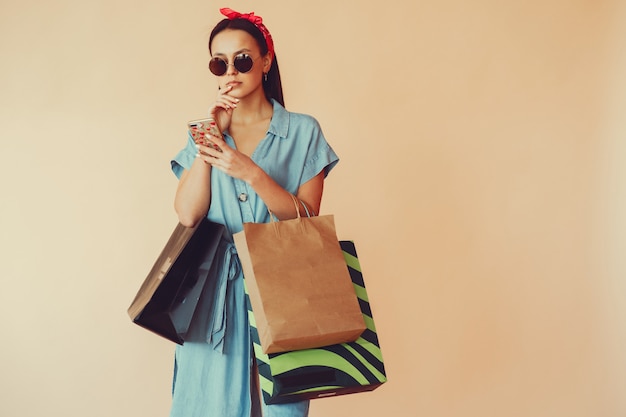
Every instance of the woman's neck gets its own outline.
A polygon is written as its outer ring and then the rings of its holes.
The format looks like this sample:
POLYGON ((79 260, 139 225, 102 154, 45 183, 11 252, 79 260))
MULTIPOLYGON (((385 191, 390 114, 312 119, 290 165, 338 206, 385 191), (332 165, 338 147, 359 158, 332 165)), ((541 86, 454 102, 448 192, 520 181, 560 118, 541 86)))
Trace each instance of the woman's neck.
POLYGON ((237 103, 237 107, 232 116, 232 123, 240 125, 248 125, 253 124, 265 119, 271 118, 273 111, 272 103, 266 99, 263 91, 261 89, 261 94, 256 94, 253 96, 249 96, 237 103))

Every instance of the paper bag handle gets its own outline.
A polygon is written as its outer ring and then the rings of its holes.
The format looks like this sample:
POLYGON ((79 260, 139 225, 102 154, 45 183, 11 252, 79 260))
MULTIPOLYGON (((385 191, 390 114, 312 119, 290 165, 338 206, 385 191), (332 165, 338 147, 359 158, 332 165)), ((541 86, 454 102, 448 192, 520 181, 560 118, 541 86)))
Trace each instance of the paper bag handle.
POLYGON ((311 217, 317 215, 311 210, 310 210, 304 202, 305 201, 299 200, 300 204, 302 204, 303 208, 304 208, 307 215, 307 217, 311 217))
MULTIPOLYGON (((297 215, 297 219, 300 219, 301 217, 299 209, 299 204, 301 204, 304 209, 306 214, 308 218, 316 216, 315 212, 313 210, 309 210, 308 206, 303 201, 299 199, 294 195, 290 193, 290 195, 294 203, 297 215)), ((279 220, 274 214, 268 207, 268 212, 270 216, 270 223, 272 223, 279 220)))

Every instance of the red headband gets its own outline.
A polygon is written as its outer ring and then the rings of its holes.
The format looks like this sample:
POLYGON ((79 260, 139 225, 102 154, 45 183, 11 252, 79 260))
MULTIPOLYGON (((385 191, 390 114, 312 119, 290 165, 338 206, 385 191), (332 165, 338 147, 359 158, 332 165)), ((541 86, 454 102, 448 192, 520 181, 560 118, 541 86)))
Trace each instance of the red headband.
POLYGON ((253 12, 248 13, 244 14, 237 12, 229 8, 221 8, 220 12, 230 20, 237 19, 244 19, 249 21, 255 25, 259 29, 263 35, 267 45, 268 51, 274 55, 274 46, 272 37, 265 25, 263 23, 263 19, 259 16, 255 16, 253 12))

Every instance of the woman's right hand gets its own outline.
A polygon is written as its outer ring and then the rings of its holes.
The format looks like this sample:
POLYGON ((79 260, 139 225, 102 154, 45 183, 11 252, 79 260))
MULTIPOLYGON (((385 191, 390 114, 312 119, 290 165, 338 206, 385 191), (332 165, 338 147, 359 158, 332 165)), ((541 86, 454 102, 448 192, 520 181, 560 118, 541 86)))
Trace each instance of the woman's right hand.
POLYGON ((232 118, 233 110, 237 107, 238 99, 228 94, 232 89, 232 86, 227 86, 224 88, 219 90, 217 96, 216 100, 209 109, 208 116, 216 120, 219 128, 223 132, 229 128, 232 118))

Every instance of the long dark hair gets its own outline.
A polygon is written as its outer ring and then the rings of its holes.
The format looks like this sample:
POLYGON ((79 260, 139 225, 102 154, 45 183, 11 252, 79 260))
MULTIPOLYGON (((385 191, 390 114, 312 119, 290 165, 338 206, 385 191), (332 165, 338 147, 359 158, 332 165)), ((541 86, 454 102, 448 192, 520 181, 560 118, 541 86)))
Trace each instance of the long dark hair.
MULTIPOLYGON (((243 30, 252 36, 256 41, 263 57, 268 53, 268 47, 262 32, 251 22, 245 19, 236 18, 234 19, 224 19, 215 26, 210 35, 209 42, 209 51, 211 54, 211 45, 214 38, 217 34, 226 29, 243 30)), ((263 79, 263 87, 266 96, 269 100, 273 98, 284 107, 284 101, 280 73, 275 52, 270 69, 267 74, 267 80, 263 79)))

